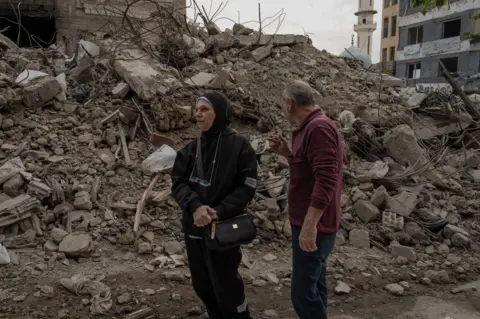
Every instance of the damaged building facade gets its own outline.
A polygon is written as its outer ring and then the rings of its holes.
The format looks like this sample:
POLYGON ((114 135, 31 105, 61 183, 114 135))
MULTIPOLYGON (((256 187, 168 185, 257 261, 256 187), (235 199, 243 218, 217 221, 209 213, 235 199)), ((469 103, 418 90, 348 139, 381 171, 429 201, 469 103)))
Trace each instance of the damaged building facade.
POLYGON ((480 12, 480 0, 462 0, 450 1, 446 6, 429 10, 424 15, 421 8, 413 8, 413 0, 400 0, 399 25, 400 29, 397 62, 396 76, 405 79, 407 85, 445 83, 439 61, 441 61, 450 73, 455 76, 462 75, 469 75, 479 72, 480 62, 480 44, 471 38, 466 38, 465 34, 476 34, 480 32, 480 23, 473 22, 472 17, 480 12))
POLYGON ((117 30, 125 11, 128 11, 128 16, 140 19, 147 19, 151 13, 156 11, 158 5, 164 5, 169 2, 178 13, 186 14, 186 0, 161 1, 153 0, 139 0, 127 8, 127 2, 123 0, 0 0, 0 29, 2 33, 13 41, 18 42, 21 47, 42 46, 46 47, 54 43, 61 45, 65 44, 67 54, 74 51, 79 38, 87 39, 95 35, 99 36, 117 30))

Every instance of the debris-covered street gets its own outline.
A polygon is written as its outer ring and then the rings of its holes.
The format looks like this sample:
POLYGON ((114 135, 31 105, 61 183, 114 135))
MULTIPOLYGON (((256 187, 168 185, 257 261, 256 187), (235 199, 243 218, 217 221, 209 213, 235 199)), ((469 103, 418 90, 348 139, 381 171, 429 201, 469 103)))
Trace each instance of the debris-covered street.
POLYGON ((315 88, 317 102, 338 125, 344 140, 344 165, 341 228, 337 235, 335 249, 328 261, 329 311, 333 319, 398 318, 458 319, 480 318, 480 252, 479 248, 480 170, 479 136, 480 94, 466 95, 455 82, 453 91, 428 91, 405 87, 400 79, 367 70, 354 58, 343 58, 316 49, 306 35, 266 35, 236 23, 231 30, 222 31, 214 24, 182 24, 166 10, 160 10, 145 20, 126 20, 120 31, 77 42, 75 53, 68 55, 60 44, 44 48, 20 48, 0 32, 0 318, 203 318, 203 310, 191 287, 180 223, 181 211, 170 196, 171 179, 169 173, 176 150, 196 138, 194 110, 197 95, 208 88, 223 91, 233 103, 235 129, 250 137, 259 159, 261 181, 249 210, 258 228, 258 238, 244 249, 241 271, 247 284, 247 295, 255 318, 295 318, 290 299, 290 224, 287 219, 288 164, 285 159, 267 151, 267 135, 282 132, 287 137, 292 129, 284 119, 282 95, 286 83, 299 78, 315 88))

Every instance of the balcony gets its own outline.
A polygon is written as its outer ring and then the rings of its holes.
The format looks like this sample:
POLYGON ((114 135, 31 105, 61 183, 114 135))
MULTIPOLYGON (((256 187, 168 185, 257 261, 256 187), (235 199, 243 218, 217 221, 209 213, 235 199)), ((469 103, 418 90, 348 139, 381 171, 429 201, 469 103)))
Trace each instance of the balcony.
POLYGON ((358 24, 354 24, 354 30, 355 32, 362 31, 369 31, 376 30, 377 28, 377 24, 376 22, 374 23, 358 24))
POLYGON ((358 9, 360 10, 356 12, 355 13, 356 17, 357 16, 361 14, 372 13, 372 14, 376 14, 377 13, 377 9, 376 11, 373 6, 366 6, 358 9))

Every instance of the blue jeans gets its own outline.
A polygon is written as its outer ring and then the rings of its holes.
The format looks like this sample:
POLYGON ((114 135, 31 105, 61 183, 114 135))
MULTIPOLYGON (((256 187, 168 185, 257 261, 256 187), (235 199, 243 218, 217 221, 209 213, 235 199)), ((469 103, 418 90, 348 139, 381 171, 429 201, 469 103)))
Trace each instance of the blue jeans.
POLYGON ((336 233, 324 234, 317 235, 317 251, 313 252, 306 252, 301 249, 299 245, 299 237, 301 228, 292 225, 292 262, 293 268, 292 272, 291 293, 292 302, 299 319, 327 319, 327 295, 328 297, 326 278, 326 261, 334 246, 336 233))

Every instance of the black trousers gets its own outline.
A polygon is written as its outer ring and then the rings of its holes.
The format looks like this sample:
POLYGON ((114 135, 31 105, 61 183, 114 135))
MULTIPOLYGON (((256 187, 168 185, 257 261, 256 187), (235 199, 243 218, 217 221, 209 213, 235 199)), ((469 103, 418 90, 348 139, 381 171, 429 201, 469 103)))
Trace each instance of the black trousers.
POLYGON ((191 238, 187 235, 185 239, 189 265, 193 287, 196 293, 206 306, 209 315, 211 319, 251 319, 245 295, 243 281, 238 272, 242 257, 241 248, 236 248, 229 250, 220 252, 207 249, 205 240, 191 238))

